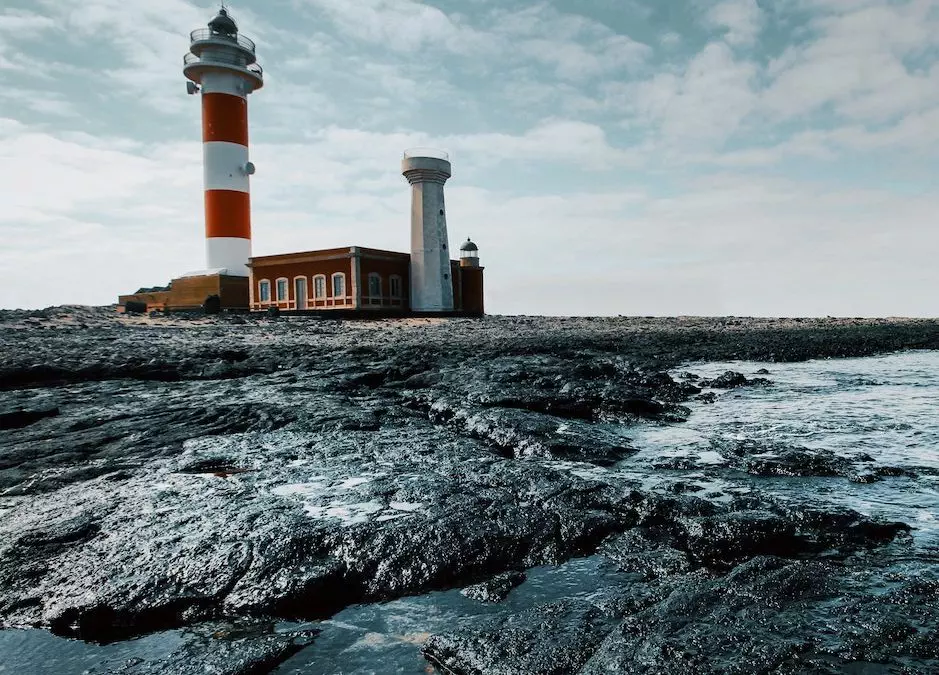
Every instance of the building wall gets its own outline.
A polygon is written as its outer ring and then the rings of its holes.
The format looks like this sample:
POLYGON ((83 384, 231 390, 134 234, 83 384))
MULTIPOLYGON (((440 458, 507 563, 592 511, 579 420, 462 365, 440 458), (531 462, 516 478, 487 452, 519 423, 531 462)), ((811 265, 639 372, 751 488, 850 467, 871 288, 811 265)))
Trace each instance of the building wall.
POLYGON ((460 272, 462 291, 461 295, 462 311, 480 315, 484 315, 484 280, 482 267, 461 267, 460 272))
POLYGON ((275 306, 284 310, 302 309, 304 305, 297 303, 295 280, 299 277, 306 279, 306 309, 317 309, 352 308, 356 306, 353 285, 353 260, 349 248, 317 252, 318 256, 310 254, 292 254, 252 259, 251 270, 251 310, 261 310, 275 306), (337 273, 345 273, 345 294, 339 297, 334 296, 332 276, 337 273), (326 283, 326 296, 322 298, 314 298, 315 288, 314 277, 324 274, 326 283), (260 300, 259 284, 263 280, 270 281, 270 299, 266 303, 260 300), (277 279, 287 279, 287 295, 285 300, 277 300, 277 279))
POLYGON ((393 256, 367 249, 360 249, 361 290, 361 309, 400 309, 404 311, 409 309, 409 279, 410 259, 407 254, 397 254, 393 256), (381 281, 381 296, 375 297, 370 295, 370 285, 369 276, 376 273, 381 281), (394 274, 400 279, 401 290, 397 297, 391 297, 391 278, 394 274))
POLYGON ((462 296, 461 283, 460 266, 458 261, 450 260, 449 277, 452 290, 453 304, 453 308, 456 312, 462 310, 462 296))
POLYGON ((119 296, 119 303, 122 307, 129 301, 145 302, 150 310, 180 310, 201 308, 209 296, 218 295, 222 308, 243 309, 248 307, 248 279, 244 277, 218 274, 176 278, 171 281, 170 290, 119 296))
POLYGON ((219 278, 219 294, 222 308, 233 308, 244 309, 249 307, 249 293, 248 278, 243 276, 221 275, 219 278))

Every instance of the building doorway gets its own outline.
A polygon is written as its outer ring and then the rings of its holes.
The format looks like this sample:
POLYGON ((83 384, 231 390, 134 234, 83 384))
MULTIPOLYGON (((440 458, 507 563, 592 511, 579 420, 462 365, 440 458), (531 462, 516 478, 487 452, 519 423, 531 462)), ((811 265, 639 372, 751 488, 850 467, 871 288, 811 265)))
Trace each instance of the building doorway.
POLYGON ((299 310, 303 310, 307 309, 307 287, 306 278, 302 277, 295 278, 295 294, 296 308, 299 310))

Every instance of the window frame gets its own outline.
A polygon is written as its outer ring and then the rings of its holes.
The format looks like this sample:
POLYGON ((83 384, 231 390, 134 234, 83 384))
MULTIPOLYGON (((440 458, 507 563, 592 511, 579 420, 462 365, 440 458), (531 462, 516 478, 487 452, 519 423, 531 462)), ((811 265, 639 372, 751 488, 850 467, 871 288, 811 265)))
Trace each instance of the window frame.
POLYGON ((346 280, 346 276, 344 272, 336 272, 331 275, 331 288, 334 301, 340 298, 345 298, 347 293, 346 280), (342 285, 340 294, 335 293, 337 289, 336 284, 337 279, 341 279, 342 285))
POLYGON ((402 296, 403 288, 401 275, 389 275, 389 294, 392 299, 400 299, 402 296), (395 288, 397 284, 397 289, 395 288))
POLYGON ((381 273, 371 272, 367 276, 367 280, 368 296, 370 304, 381 304, 383 293, 381 273), (377 285, 377 293, 373 293, 373 279, 377 285))
POLYGON ((313 283, 313 296, 314 302, 322 300, 325 301, 328 296, 328 289, 327 278, 325 274, 317 274, 312 277, 313 283), (322 281, 322 295, 318 294, 317 283, 318 281, 322 281))
POLYGON ((258 303, 271 303, 271 283, 269 279, 262 279, 258 281, 258 303), (266 298, 264 298, 266 289, 266 298))
POLYGON ((285 277, 276 278, 276 283, 275 287, 276 293, 276 302, 289 302, 290 290, 290 280, 285 277), (283 282, 284 293, 284 297, 281 297, 280 288, 281 290, 281 282, 283 282))

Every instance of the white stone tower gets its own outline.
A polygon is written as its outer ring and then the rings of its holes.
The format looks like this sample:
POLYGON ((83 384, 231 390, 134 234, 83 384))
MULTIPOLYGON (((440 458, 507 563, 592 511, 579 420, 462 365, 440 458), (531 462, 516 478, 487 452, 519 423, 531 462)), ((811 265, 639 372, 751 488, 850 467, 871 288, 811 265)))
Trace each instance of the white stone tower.
POLYGON ((249 176, 254 173, 254 165, 249 161, 248 142, 247 95, 263 86, 263 70, 256 61, 254 42, 239 33, 235 22, 223 6, 206 28, 191 32, 190 53, 185 54, 183 70, 189 93, 194 94, 201 90, 203 131, 206 254, 207 271, 249 277, 248 261, 251 256, 251 236, 249 176))
POLYGON ((405 151, 401 171, 411 186, 411 238, 410 291, 411 309, 415 311, 453 311, 454 301, 444 199, 444 185, 451 176, 451 166, 447 153, 423 148, 405 151))

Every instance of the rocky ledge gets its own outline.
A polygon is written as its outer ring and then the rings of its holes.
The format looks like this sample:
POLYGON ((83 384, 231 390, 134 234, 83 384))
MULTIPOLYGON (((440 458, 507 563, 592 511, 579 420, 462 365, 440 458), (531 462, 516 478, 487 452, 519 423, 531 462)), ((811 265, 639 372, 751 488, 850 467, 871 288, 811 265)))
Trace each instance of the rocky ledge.
MULTIPOLYGON (((689 402, 713 389, 773 385, 732 371, 712 380, 672 376, 664 370, 689 360, 740 358, 781 360, 869 354, 905 348, 939 348, 939 323, 928 321, 830 320, 488 318, 484 320, 345 322, 298 318, 118 316, 109 308, 62 308, 0 314, 0 627, 39 627, 83 640, 109 641, 188 626, 198 635, 165 661, 127 664, 127 672, 183 672, 178 663, 229 663, 217 672, 268 672, 300 648, 316 649, 315 632, 273 634, 248 630, 222 643, 208 636, 227 626, 325 618, 350 605, 467 586, 467 597, 498 603, 524 581, 523 569, 598 554, 632 581, 597 589, 595 597, 568 599, 430 637, 422 648, 429 661, 449 673, 690 672, 838 672, 845 664, 871 662, 909 668, 938 659, 939 581, 927 568, 895 580, 886 561, 908 547, 907 524, 878 521, 847 509, 781 502, 755 492, 716 500, 652 491, 640 477, 607 470, 635 452, 620 429, 647 424, 682 424, 689 402)), ((796 448, 771 456, 741 445, 729 454, 733 467, 755 475, 852 475, 853 468, 796 448)), ((868 463, 861 475, 884 475, 868 463)))

